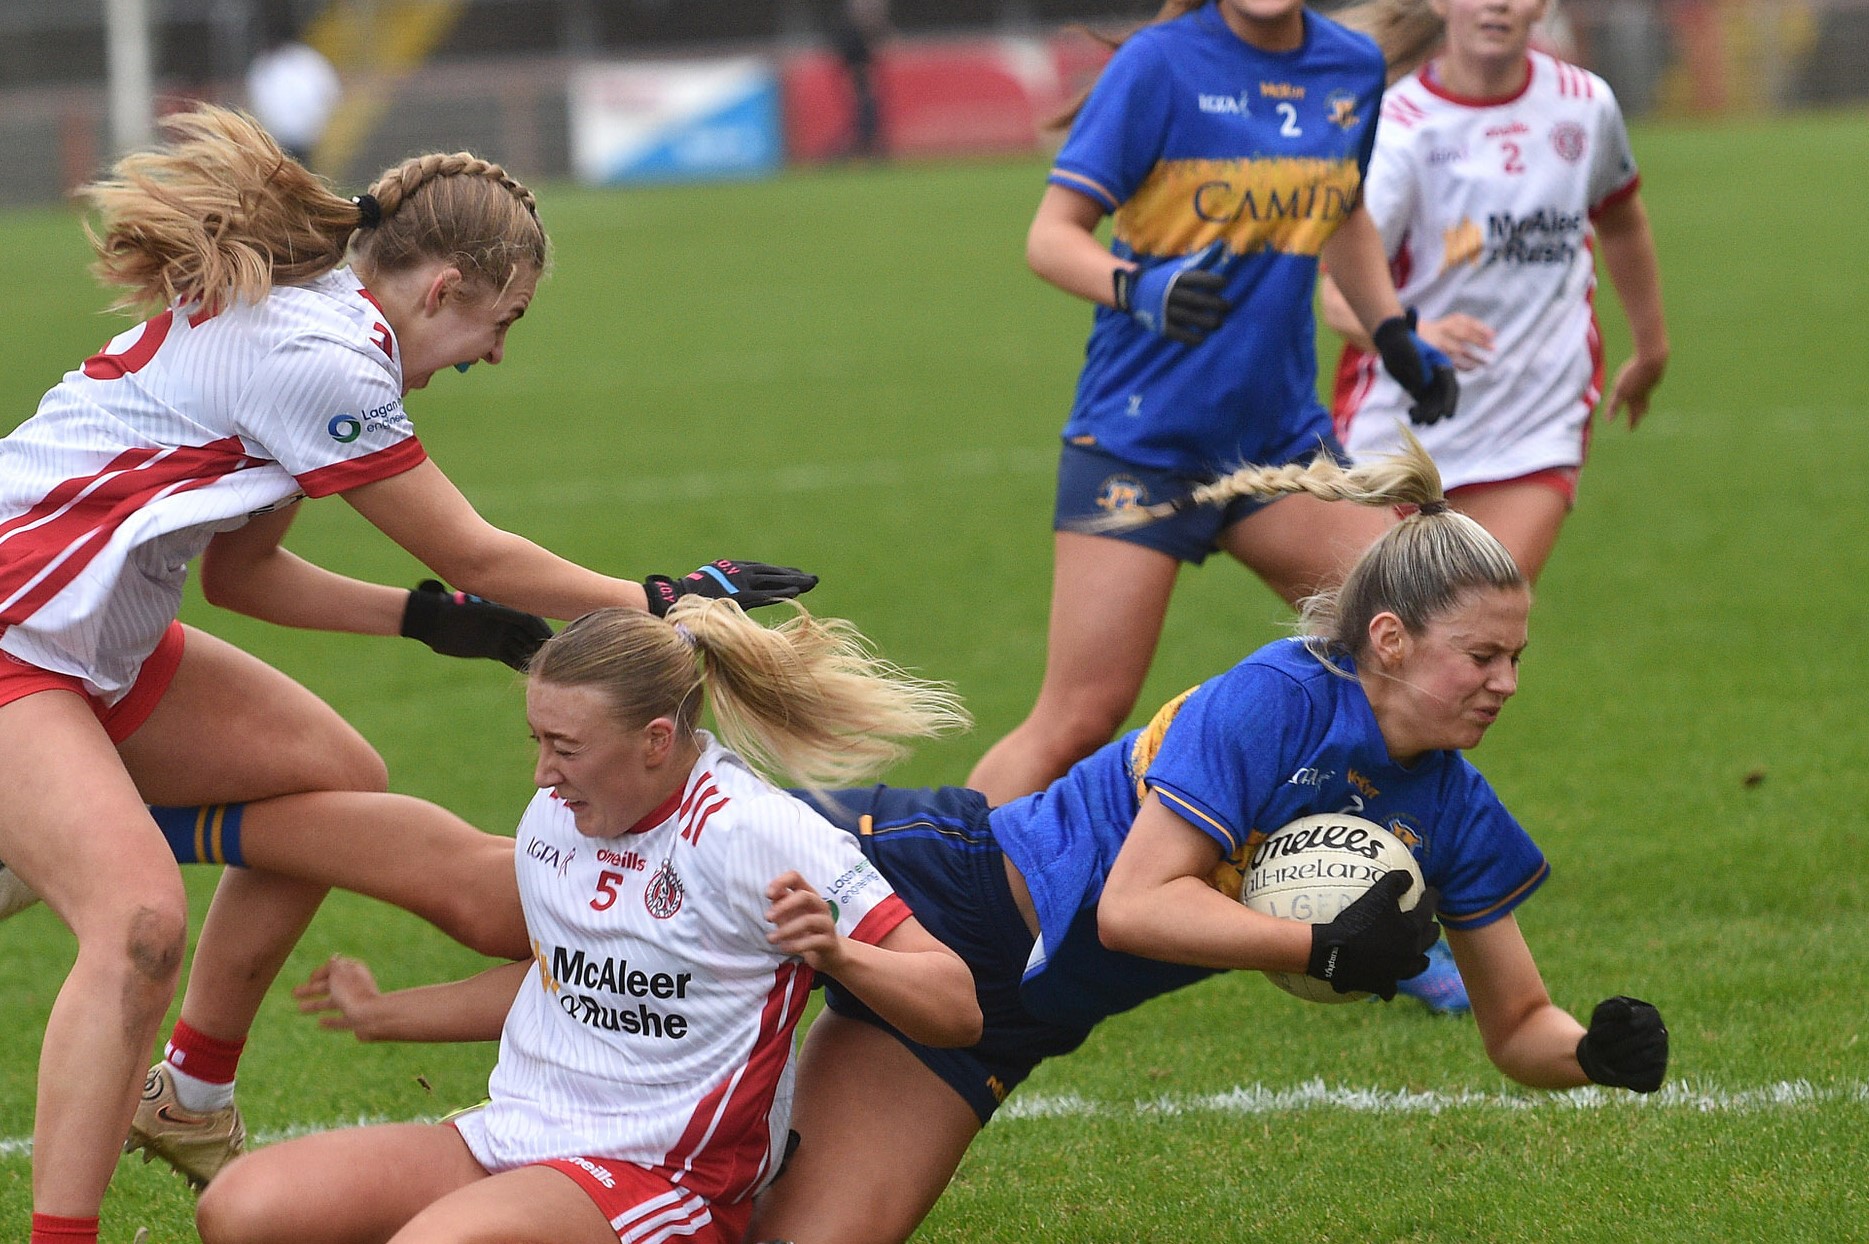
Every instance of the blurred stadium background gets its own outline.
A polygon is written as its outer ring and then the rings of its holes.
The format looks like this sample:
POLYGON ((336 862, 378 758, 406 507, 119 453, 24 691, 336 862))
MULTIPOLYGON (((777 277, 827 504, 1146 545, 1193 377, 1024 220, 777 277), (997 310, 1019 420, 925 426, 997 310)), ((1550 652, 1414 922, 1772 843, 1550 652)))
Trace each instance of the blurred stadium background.
MULTIPOLYGON (((270 30, 296 29, 338 67, 346 92, 313 162, 341 185, 352 185, 414 150, 473 148, 536 180, 575 175, 597 182, 765 175, 787 165, 831 159, 848 149, 853 98, 832 41, 844 0, 4 0, 0 15, 0 204, 51 203, 147 134, 150 117, 196 97, 244 105, 244 71, 270 30)), ((1551 41, 1609 80, 1632 118, 1740 115, 1869 98, 1869 0, 1552 0, 1551 41)), ((1155 11, 1137 0, 894 0, 875 66, 885 151, 909 158, 1039 149, 1048 139, 1040 122, 1094 73, 1101 52, 1075 25, 1118 31, 1155 11)))

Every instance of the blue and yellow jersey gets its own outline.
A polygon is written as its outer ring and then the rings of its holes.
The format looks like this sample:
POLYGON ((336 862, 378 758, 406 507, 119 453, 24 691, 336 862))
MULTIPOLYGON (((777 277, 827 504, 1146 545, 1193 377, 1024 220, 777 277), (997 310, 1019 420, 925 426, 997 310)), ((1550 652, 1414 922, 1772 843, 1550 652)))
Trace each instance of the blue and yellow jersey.
POLYGON ((1262 52, 1234 35, 1211 3, 1181 18, 1140 30, 1117 51, 1086 102, 1048 180, 1083 194, 1112 214, 1112 250, 1120 257, 1146 262, 1193 254, 1217 240, 1226 242, 1226 294, 1235 309, 1199 347, 1168 342, 1112 308, 1098 308, 1065 437, 1144 466, 1204 474, 1267 459, 1274 450, 1330 427, 1317 397, 1312 301, 1320 249, 1358 203, 1382 92, 1384 61, 1374 42, 1307 11, 1303 46, 1289 53, 1262 52))
POLYGON ((1216 841, 1222 857, 1212 883, 1235 896, 1252 849, 1272 832, 1300 816, 1344 811, 1383 824, 1409 845, 1427 881, 1442 892, 1440 919, 1451 929, 1478 929, 1514 911, 1549 875, 1546 859, 1474 767, 1456 751, 1431 752, 1406 769, 1391 760, 1361 683, 1327 669, 1299 640, 1282 640, 1169 703, 1150 724, 1093 753, 1045 791, 993 810, 994 837, 1027 881, 1040 921, 1043 944, 1027 974, 1023 995, 1033 1014, 1059 1022, 1094 1022, 1210 972, 1106 951, 1096 939, 1094 912, 1105 878, 1147 793, 1216 841))

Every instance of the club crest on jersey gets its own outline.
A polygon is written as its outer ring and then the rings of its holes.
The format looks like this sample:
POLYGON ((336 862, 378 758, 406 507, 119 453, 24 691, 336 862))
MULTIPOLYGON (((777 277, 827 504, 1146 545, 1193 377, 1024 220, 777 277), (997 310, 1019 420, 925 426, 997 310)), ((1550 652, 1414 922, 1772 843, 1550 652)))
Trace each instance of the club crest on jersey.
POLYGON ((672 861, 665 858, 645 888, 644 900, 647 911, 655 918, 665 920, 674 916, 681 908, 685 891, 683 883, 672 867, 672 861))
POLYGON ((1555 125, 1550 132, 1550 140, 1556 153, 1567 162, 1576 163, 1583 158, 1587 144, 1587 135, 1583 127, 1576 122, 1564 121, 1555 125))
POLYGON ((1353 129, 1360 123, 1360 116, 1357 111, 1357 99, 1353 93, 1341 90, 1331 93, 1326 99, 1331 123, 1346 131, 1353 129))

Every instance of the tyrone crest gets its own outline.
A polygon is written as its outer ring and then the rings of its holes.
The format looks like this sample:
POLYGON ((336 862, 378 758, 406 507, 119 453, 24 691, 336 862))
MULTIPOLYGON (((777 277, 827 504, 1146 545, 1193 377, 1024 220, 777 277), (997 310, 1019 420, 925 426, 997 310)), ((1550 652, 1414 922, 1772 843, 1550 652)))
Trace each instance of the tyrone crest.
POLYGON ((1554 149, 1566 162, 1576 163, 1583 158, 1587 144, 1587 136, 1583 127, 1575 122, 1565 121, 1554 126, 1550 133, 1550 139, 1554 149))
POLYGON ((655 918, 665 920, 675 915, 681 908, 684 895, 684 884, 673 869, 671 860, 665 858, 645 888, 644 899, 647 911, 655 918))

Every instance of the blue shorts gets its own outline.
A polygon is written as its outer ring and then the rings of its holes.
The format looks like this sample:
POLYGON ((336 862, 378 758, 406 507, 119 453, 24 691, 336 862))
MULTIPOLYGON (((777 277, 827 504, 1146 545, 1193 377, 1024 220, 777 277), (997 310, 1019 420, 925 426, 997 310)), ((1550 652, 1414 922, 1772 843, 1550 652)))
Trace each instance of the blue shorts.
MULTIPOLYGON (((1068 530, 1081 521, 1131 506, 1154 504, 1180 497, 1215 478, 1135 465, 1100 449, 1066 442, 1060 456, 1053 530, 1068 530)), ((1219 534, 1272 503, 1266 500, 1237 498, 1222 507, 1204 506, 1131 530, 1098 534, 1160 551, 1197 567, 1218 547, 1219 534)), ((1307 432, 1283 447, 1260 466, 1309 461, 1322 448, 1346 466, 1351 461, 1326 424, 1322 432, 1307 432)))
POLYGON ((928 1048, 902 1035, 831 978, 825 980, 826 1003, 832 1011, 887 1030, 972 1107, 984 1126, 1007 1095, 1045 1058, 1075 1050, 1089 1034, 1089 1028, 1064 1027, 1033 1018, 1020 1002, 1019 984, 1035 941, 1015 905, 1000 849, 989 830, 987 801, 978 792, 964 788, 902 789, 880 787, 832 792, 821 799, 793 791, 838 826, 858 836, 861 852, 874 863, 930 933, 960 955, 973 971, 984 1031, 977 1045, 959 1049, 928 1048))

